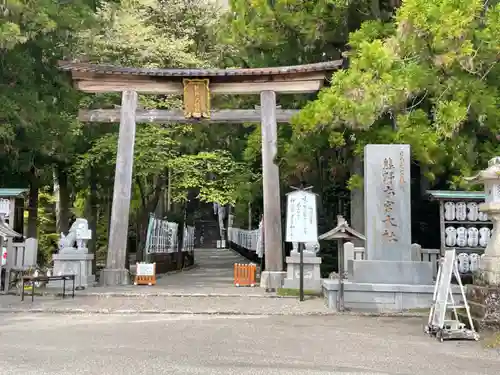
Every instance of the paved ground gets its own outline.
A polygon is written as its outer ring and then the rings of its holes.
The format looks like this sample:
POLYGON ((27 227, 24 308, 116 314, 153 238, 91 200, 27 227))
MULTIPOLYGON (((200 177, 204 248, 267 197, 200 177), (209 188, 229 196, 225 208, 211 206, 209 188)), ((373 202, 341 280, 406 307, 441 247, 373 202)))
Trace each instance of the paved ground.
POLYGON ((499 352, 483 349, 477 342, 449 342, 441 343, 422 334, 420 319, 373 318, 340 316, 334 317, 277 317, 247 316, 227 317, 180 315, 90 315, 73 315, 11 314, 2 316, 0 324, 0 370, 2 375, 66 375, 70 374, 143 375, 191 375, 251 375, 266 374, 300 375, 353 374, 428 375, 432 374, 449 375, 496 375, 500 366, 499 352))
POLYGON ((63 299, 59 297, 48 296, 40 297, 35 297, 33 304, 30 298, 21 303, 20 296, 1 296, 0 301, 0 312, 36 311, 55 312, 121 313, 129 312, 158 313, 198 313, 211 314, 215 313, 232 314, 261 314, 294 315, 327 314, 333 312, 326 308, 322 299, 317 298, 299 302, 297 298, 254 298, 245 296, 231 297, 168 297, 162 296, 128 297, 77 296, 74 300, 70 298, 63 299))
POLYGON ((191 295, 195 294, 240 295, 266 295, 265 291, 259 288, 236 288, 233 284, 233 268, 235 263, 249 263, 249 261, 238 253, 228 249, 195 249, 195 260, 197 267, 189 270, 161 276, 158 280, 156 286, 134 286, 107 288, 97 287, 89 288, 84 292, 78 293, 87 295, 92 293, 107 294, 125 294, 136 293, 153 295, 154 294, 161 295, 176 294, 191 295))
MULTIPOLYGON (((77 292, 75 299, 68 298, 64 299, 52 295, 36 296, 33 304, 29 295, 23 303, 19 296, 0 296, 0 312, 13 311, 75 312, 114 313, 132 312, 181 313, 198 313, 211 314, 215 313, 234 314, 276 314, 281 315, 304 314, 321 314, 332 313, 325 307, 322 299, 312 299, 301 303, 295 298, 264 298, 277 296, 267 293, 259 287, 251 288, 236 288, 233 284, 233 263, 249 263, 245 259, 235 252, 225 249, 196 250, 196 262, 198 267, 187 271, 166 275, 159 279, 157 286, 134 286, 110 288, 89 288, 83 292, 77 292)), ((58 294, 60 289, 54 289, 58 294)))

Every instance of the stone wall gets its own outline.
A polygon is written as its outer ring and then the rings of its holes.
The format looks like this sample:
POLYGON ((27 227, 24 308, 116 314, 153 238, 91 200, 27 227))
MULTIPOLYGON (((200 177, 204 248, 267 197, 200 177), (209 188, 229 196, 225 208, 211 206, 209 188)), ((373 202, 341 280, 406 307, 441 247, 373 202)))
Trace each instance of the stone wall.
POLYGON ((500 330, 500 285, 492 286, 468 285, 467 290, 467 297, 471 313, 476 330, 480 331, 482 330, 489 329, 500 330))

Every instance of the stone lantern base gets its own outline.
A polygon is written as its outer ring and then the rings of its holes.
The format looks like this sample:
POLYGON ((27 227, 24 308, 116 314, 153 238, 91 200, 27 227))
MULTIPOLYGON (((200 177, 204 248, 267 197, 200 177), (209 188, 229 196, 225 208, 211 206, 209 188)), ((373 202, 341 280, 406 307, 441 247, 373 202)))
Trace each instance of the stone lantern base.
POLYGON ((482 282, 489 285, 500 285, 500 257, 494 256, 490 256, 486 255, 481 258, 481 275, 480 277, 482 282))
MULTIPOLYGON (((477 331, 488 330, 500 330, 500 285, 467 285, 467 299, 470 309, 472 319, 477 331)), ((467 318, 464 313, 460 314, 461 321, 468 325, 469 323, 467 318)))

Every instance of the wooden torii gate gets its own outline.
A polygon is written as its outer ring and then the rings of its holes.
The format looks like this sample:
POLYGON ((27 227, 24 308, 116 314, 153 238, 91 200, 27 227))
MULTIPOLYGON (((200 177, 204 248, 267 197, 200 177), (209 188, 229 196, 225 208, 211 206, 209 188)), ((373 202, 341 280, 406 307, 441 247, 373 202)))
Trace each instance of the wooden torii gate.
POLYGON ((107 261, 106 266, 101 275, 101 284, 106 285, 123 285, 129 282, 125 264, 129 216, 136 123, 205 122, 222 123, 262 122, 262 154, 266 269, 261 278, 261 286, 271 290, 280 287, 284 277, 279 177, 279 168, 274 162, 277 151, 277 122, 287 123, 296 111, 276 109, 276 93, 285 94, 311 93, 319 90, 335 70, 341 68, 342 60, 328 62, 284 67, 244 69, 163 69, 133 68, 62 61, 58 64, 61 70, 70 72, 75 85, 79 90, 92 93, 122 92, 122 104, 119 110, 109 109, 82 111, 78 117, 84 122, 120 122, 107 261), (260 94, 260 109, 250 110, 210 110, 210 94, 260 94), (168 95, 172 94, 183 95, 184 110, 137 110, 137 93, 168 95))

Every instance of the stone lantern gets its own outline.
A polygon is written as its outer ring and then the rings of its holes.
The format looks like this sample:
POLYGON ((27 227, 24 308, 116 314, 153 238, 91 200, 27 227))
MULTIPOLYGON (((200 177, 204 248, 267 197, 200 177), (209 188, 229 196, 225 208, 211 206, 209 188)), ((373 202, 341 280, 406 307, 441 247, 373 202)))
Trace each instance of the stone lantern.
POLYGON ((481 269, 484 280, 489 284, 500 285, 500 157, 496 156, 488 162, 488 168, 480 172, 476 175, 465 180, 484 184, 485 196, 485 202, 478 207, 480 211, 487 213, 488 217, 492 221, 493 225, 492 237, 488 243, 481 261, 481 269))

